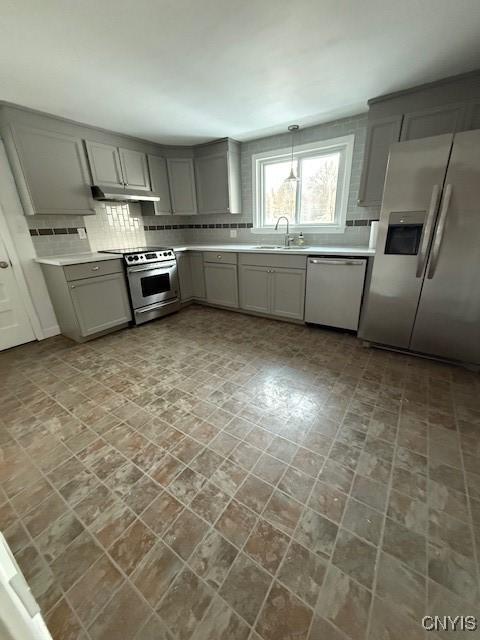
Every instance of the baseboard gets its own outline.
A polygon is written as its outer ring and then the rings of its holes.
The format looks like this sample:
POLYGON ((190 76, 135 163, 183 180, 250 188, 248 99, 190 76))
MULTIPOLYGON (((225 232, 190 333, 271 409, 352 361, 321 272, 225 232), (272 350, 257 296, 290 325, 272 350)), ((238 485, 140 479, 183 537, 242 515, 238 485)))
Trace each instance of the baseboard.
POLYGON ((53 325, 50 327, 46 328, 42 328, 43 336, 41 340, 49 338, 60 334, 61 333, 60 328, 58 325, 53 325))

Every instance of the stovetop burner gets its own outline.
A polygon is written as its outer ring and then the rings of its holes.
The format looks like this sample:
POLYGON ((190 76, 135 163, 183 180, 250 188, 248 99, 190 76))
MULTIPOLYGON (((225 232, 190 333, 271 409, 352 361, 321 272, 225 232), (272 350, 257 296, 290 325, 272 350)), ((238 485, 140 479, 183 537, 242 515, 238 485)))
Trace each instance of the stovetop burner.
POLYGON ((157 251, 167 251, 172 249, 170 247, 152 246, 144 246, 142 247, 135 247, 116 249, 105 250, 101 250, 100 253, 109 253, 125 255, 137 253, 141 253, 157 251))
POLYGON ((135 248, 114 249, 108 250, 103 250, 99 253, 122 254, 127 267, 142 264, 159 262, 176 261, 175 254, 172 248, 166 247, 137 247, 135 248))

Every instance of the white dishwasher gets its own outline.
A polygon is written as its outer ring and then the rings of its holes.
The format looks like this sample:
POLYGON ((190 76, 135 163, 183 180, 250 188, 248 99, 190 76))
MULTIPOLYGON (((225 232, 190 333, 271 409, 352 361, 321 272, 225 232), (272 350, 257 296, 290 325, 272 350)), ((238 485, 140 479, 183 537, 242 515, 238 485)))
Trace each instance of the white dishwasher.
POLYGON ((306 299, 305 304, 305 322, 313 323, 357 331, 364 284, 367 260, 359 258, 333 258, 309 256, 307 264, 306 299))

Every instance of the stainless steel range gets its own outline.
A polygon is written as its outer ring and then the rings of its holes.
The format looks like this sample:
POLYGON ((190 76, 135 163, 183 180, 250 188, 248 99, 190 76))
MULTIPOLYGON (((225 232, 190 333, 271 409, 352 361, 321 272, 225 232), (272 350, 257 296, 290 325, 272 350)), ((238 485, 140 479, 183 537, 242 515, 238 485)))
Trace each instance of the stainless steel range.
POLYGON ((105 253, 123 254, 133 315, 135 324, 141 324, 145 322, 177 311, 180 306, 178 295, 179 291, 176 259, 174 251, 167 247, 139 247, 133 248, 101 251, 105 253))

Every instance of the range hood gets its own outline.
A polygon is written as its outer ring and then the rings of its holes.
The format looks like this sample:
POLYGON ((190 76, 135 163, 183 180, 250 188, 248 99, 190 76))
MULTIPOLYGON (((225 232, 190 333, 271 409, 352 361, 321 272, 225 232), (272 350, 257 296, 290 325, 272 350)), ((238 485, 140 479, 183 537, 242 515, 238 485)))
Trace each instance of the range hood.
POLYGON ((141 201, 156 202, 160 202, 160 196, 155 193, 132 189, 127 189, 116 187, 110 187, 97 185, 91 186, 92 197, 96 200, 100 201, 131 202, 137 202, 141 201))

